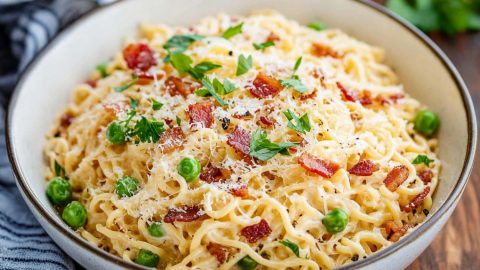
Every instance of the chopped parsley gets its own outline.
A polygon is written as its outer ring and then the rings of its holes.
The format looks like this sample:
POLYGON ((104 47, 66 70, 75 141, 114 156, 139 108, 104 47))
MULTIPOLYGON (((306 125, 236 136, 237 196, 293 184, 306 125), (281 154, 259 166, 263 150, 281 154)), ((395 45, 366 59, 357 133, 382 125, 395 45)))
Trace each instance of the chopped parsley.
POLYGON ((323 31, 326 27, 326 25, 322 22, 318 21, 314 21, 312 22, 307 25, 308 27, 317 31, 323 31))
POLYGON ((222 37, 226 39, 229 39, 234 36, 242 33, 242 28, 244 23, 243 22, 235 26, 230 27, 223 33, 222 37))
POLYGON ((291 88, 295 89, 298 92, 303 94, 304 93, 308 91, 308 89, 301 81, 298 75, 295 74, 296 72, 299 68, 302 62, 302 57, 299 57, 296 61, 294 65, 293 71, 293 75, 288 79, 282 80, 280 80, 280 82, 284 87, 291 88))
POLYGON ((54 160, 54 170, 55 176, 65 177, 66 176, 66 172, 64 168, 56 161, 58 160, 54 160))
POLYGON ((416 164, 415 165, 423 163, 427 166, 429 166, 430 163, 434 162, 434 160, 428 158, 428 156, 424 155, 417 155, 417 156, 412 162, 412 164, 416 164))
POLYGON ((138 104, 138 100, 136 100, 132 98, 130 100, 130 107, 134 110, 137 108, 138 104))
POLYGON ((199 89, 194 93, 198 96, 206 97, 204 96, 213 96, 221 106, 226 106, 227 104, 218 94, 223 95, 225 92, 225 86, 216 78, 212 81, 207 77, 202 78, 202 83, 205 88, 199 89))
POLYGON ((278 241, 283 245, 287 247, 298 257, 300 257, 299 248, 299 246, 291 241, 287 239, 283 240, 278 241))
POLYGON ((151 143, 155 142, 159 140, 161 134, 165 131, 164 124, 153 119, 150 120, 143 116, 142 116, 140 120, 137 122, 132 131, 131 135, 136 136, 137 136, 141 143, 142 142, 151 142, 151 143))
POLYGON ((308 114, 306 113, 302 116, 300 118, 295 115, 289 108, 284 114, 288 120, 288 127, 300 133, 305 134, 311 130, 311 125, 309 119, 308 114), (291 122, 294 120, 295 124, 291 122))
POLYGON ((99 72, 102 78, 104 78, 108 76, 109 75, 107 71, 108 65, 108 63, 101 63, 96 66, 97 71, 99 72))
POLYGON ((251 55, 250 55, 247 57, 246 58, 243 54, 241 55, 240 55, 238 59, 238 63, 236 72, 236 76, 239 76, 249 72, 247 71, 253 67, 253 59, 251 55))
POLYGON ((188 72, 191 76, 197 80, 201 80, 205 75, 205 73, 211 70, 213 70, 221 67, 221 65, 216 64, 206 61, 205 61, 196 65, 192 68, 189 69, 188 72))
POLYGON ((164 61, 168 63, 170 60, 172 54, 182 53, 183 52, 187 50, 190 45, 194 42, 202 39, 205 38, 204 36, 192 34, 189 34, 185 35, 176 35, 172 37, 164 44, 163 48, 167 50, 168 54, 164 61))
POLYGON ((274 46, 275 46, 275 43, 272 41, 268 41, 263 43, 257 44, 258 43, 253 43, 253 47, 257 50, 263 50, 269 47, 274 46))
POLYGON ((152 102, 152 109, 156 111, 161 109, 162 108, 164 104, 152 98, 151 100, 152 102))
POLYGON ((117 92, 122 92, 126 90, 132 86, 137 82, 139 78, 136 76, 132 76, 132 80, 131 80, 125 84, 114 88, 114 91, 117 92))
POLYGON ((277 144, 270 141, 267 137, 266 132, 258 128, 252 135, 250 143, 250 155, 260 160, 265 161, 270 159, 279 153, 283 155, 290 155, 288 148, 298 145, 298 143, 286 142, 277 144))
POLYGON ((180 126, 182 121, 180 117, 176 116, 176 122, 178 126, 180 126))

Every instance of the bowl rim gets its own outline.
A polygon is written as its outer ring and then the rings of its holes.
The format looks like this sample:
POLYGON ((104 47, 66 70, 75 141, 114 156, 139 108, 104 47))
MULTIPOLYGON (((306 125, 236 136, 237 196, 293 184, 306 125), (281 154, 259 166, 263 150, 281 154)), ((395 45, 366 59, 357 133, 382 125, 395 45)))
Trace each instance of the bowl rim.
MULTIPOLYGON (((354 0, 354 2, 361 4, 398 24, 411 33, 438 58, 454 80, 462 98, 463 105, 467 119, 468 131, 467 149, 459 178, 449 196, 434 214, 428 217, 426 221, 409 234, 396 243, 385 248, 369 256, 365 259, 349 263, 338 268, 343 270, 363 267, 388 256, 416 240, 443 216, 459 199, 464 190, 472 169, 477 141, 477 126, 474 106, 467 87, 458 71, 443 51, 424 33, 404 19, 390 11, 383 6, 370 0, 354 0)), ((12 135, 10 125, 20 91, 29 74, 37 65, 40 59, 70 32, 81 25, 81 22, 110 7, 128 1, 117 1, 97 8, 78 18, 66 28, 61 30, 48 45, 44 47, 20 74, 9 104, 5 119, 7 153, 16 179, 17 186, 22 192, 36 212, 58 232, 87 251, 101 257, 109 262, 126 268, 141 269, 148 269, 144 267, 107 252, 84 239, 80 235, 52 217, 37 197, 22 174, 17 159, 12 142, 12 135)))

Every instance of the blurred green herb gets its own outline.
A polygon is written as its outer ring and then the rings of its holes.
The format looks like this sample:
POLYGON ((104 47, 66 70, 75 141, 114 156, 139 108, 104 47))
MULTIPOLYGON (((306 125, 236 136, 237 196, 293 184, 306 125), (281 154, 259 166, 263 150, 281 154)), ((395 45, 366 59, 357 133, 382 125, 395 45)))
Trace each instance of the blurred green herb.
POLYGON ((476 31, 480 30, 480 0, 388 0, 386 4, 388 8, 418 27, 425 32, 439 31, 451 35, 471 30, 476 31))

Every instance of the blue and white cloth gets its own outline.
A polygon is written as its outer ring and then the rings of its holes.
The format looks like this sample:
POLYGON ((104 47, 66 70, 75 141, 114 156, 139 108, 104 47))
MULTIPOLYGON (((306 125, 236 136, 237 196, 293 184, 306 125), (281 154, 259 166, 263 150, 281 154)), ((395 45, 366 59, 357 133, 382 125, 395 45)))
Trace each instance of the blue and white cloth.
MULTIPOLYGON (((6 105, 20 73, 32 60, 36 55, 57 33, 74 20, 99 5, 113 1, 105 0, 39 0, 35 1, 25 0, 0 0, 0 120, 4 118, 6 105)), ((36 220, 25 204, 15 184, 14 178, 6 153, 4 121, 0 121, 0 269, 20 270, 25 269, 74 269, 76 264, 51 240, 36 220)))

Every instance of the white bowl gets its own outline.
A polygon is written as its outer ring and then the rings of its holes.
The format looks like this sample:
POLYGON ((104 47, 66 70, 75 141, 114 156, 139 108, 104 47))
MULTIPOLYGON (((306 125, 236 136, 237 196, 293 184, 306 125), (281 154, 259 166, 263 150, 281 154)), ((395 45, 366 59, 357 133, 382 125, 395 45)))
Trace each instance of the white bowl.
POLYGON ((137 0, 120 2, 97 10, 77 22, 59 35, 24 72, 11 101, 7 119, 9 156, 17 178, 17 184, 30 208, 46 231, 65 252, 88 269, 100 269, 143 268, 132 263, 127 262, 92 245, 66 226, 55 212, 45 196, 44 163, 42 148, 45 142, 45 133, 51 128, 55 118, 70 100, 74 86, 84 80, 96 64, 110 57, 121 48, 122 42, 126 36, 133 36, 137 31, 139 22, 164 23, 174 25, 186 25, 193 24, 203 17, 223 12, 235 14, 245 14, 258 9, 276 9, 290 18, 305 24, 317 18, 331 27, 336 27, 357 38, 371 44, 385 48, 387 53, 386 62, 392 66, 400 77, 407 92, 438 113, 442 121, 439 137, 439 156, 443 163, 439 185, 435 194, 433 208, 426 222, 395 244, 378 252, 366 259, 349 264, 341 269, 402 269, 409 265, 430 243, 452 213, 468 180, 476 147, 477 130, 473 105, 464 83, 447 57, 422 33, 376 4, 365 1, 339 0, 254 0, 235 1, 213 0, 151 0, 137 0))

